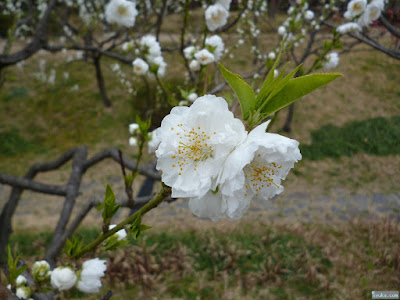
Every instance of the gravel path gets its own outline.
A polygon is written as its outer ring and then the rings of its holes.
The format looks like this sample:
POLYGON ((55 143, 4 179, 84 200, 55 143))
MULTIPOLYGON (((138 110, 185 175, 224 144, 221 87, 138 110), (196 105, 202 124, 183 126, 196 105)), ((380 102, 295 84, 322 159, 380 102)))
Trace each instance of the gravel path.
MULTIPOLYGON (((294 191, 287 189, 282 194, 267 201, 255 199, 244 216, 244 220, 251 220, 259 218, 272 221, 313 223, 314 222, 339 222, 357 219, 368 221, 387 217, 400 221, 400 193, 396 193, 387 195, 378 193, 355 194, 337 187, 326 196, 310 194, 306 191, 294 191)), ((63 203, 63 197, 50 196, 24 191, 19 206, 15 214, 14 223, 18 227, 28 227, 36 225, 45 225, 53 227, 57 219, 63 203)), ((153 222, 171 222, 171 219, 190 222, 194 219, 188 208, 188 200, 180 199, 172 203, 162 203, 158 209, 152 211, 148 218, 153 222)), ((98 199, 103 199, 105 186, 102 182, 89 181, 85 178, 79 191, 83 194, 78 198, 75 213, 87 200, 98 199)), ((119 176, 112 176, 107 179, 116 193, 117 199, 125 197, 123 185, 119 176)), ((8 186, 0 185, 0 207, 2 207, 8 198, 10 190, 8 186)), ((85 223, 92 223, 101 220, 100 213, 93 210, 85 223)), ((120 213, 119 218, 123 217, 129 212, 125 210, 120 213)))

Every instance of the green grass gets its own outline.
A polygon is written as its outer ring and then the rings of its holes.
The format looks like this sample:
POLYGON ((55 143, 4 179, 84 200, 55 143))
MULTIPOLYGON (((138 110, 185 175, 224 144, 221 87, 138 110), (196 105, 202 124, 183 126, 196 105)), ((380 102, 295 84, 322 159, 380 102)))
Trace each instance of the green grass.
MULTIPOLYGON (((235 223, 228 229, 183 229, 179 230, 165 229, 151 230, 143 234, 141 238, 122 249, 100 256, 107 259, 107 273, 101 293, 102 296, 110 289, 114 294, 113 299, 139 299, 156 297, 188 299, 289 299, 363 299, 374 289, 383 289, 396 286, 397 279, 400 275, 400 257, 398 251, 400 232, 399 225, 384 221, 372 224, 349 223, 338 226, 317 224, 297 225, 268 225, 257 222, 249 224, 235 223)), ((51 234, 47 232, 15 232, 10 241, 11 249, 30 262, 44 255, 44 247, 50 242, 51 234)), ((83 228, 76 233, 87 243, 99 234, 99 229, 83 228)), ((78 292, 71 292, 72 299, 99 299, 99 295, 88 296, 78 292)))
POLYGON ((333 125, 327 125, 311 133, 311 145, 301 145, 300 147, 303 157, 312 160, 320 160, 326 158, 338 158, 342 156, 346 156, 350 157, 357 153, 366 153, 371 155, 384 156, 395 154, 400 154, 400 116, 396 116, 389 118, 385 118, 381 117, 360 121, 351 122, 342 127, 337 127, 333 125))
POLYGON ((19 154, 23 154, 27 152, 36 150, 38 149, 38 145, 34 143, 23 138, 17 128, 12 128, 8 130, 3 130, 2 131, 0 127, 0 157, 5 157, 14 156, 19 154))

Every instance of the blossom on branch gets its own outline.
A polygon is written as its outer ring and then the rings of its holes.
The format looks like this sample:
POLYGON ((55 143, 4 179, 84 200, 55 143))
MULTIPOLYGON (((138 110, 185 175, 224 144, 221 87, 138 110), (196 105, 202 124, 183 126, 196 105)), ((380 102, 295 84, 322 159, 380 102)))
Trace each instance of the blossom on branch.
POLYGON ((105 10, 105 14, 107 22, 111 23, 115 23, 122 26, 129 27, 133 27, 135 23, 136 16, 138 15, 138 11, 136 9, 136 2, 132 1, 122 0, 111 0, 107 5, 105 10))
POLYGON ((340 57, 339 59, 339 54, 336 52, 331 52, 326 56, 325 61, 321 64, 323 64, 323 68, 327 70, 337 67, 339 63, 340 57))
POLYGON ((83 267, 82 271, 80 275, 80 280, 78 281, 77 288, 81 291, 87 293, 97 293, 102 286, 100 278, 104 276, 106 269, 106 260, 100 260, 99 258, 95 258, 87 261, 83 263, 83 267))
POLYGON ((229 14, 228 10, 225 9, 223 5, 217 3, 215 4, 210 6, 206 9, 205 13, 205 17, 206 23, 208 30, 213 31, 227 24, 227 19, 228 21, 229 14))
POLYGON ((76 276, 75 272, 68 267, 58 267, 53 270, 51 274, 51 284, 55 289, 62 290, 67 290, 73 287, 75 284, 77 280, 77 276, 76 276))
POLYGON ((221 218, 233 219, 237 219, 241 218, 244 212, 248 207, 252 199, 256 197, 266 200, 282 192, 283 188, 280 181, 285 179, 290 169, 295 165, 293 164, 302 158, 298 147, 299 143, 296 141, 277 134, 273 134, 265 132, 267 126, 269 122, 266 122, 253 129, 243 143, 237 146, 233 152, 227 158, 217 182, 219 188, 217 192, 210 191, 203 197, 190 198, 189 206, 195 215, 205 218, 209 218, 213 220, 217 220, 221 218))
POLYGON ((161 142, 156 152, 157 160, 157 169, 162 171, 162 181, 172 188, 172 197, 202 197, 211 189, 216 188, 215 181, 227 157, 236 146, 246 138, 246 132, 243 124, 240 120, 235 118, 228 108, 226 101, 222 98, 211 95, 206 95, 199 98, 189 107, 174 107, 169 115, 164 118, 156 134, 161 142))

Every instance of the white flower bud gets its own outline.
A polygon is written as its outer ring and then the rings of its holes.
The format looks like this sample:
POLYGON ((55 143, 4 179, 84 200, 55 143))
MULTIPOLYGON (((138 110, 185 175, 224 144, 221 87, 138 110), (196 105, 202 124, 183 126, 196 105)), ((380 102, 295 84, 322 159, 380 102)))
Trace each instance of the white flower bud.
POLYGON ((67 267, 58 267, 53 270, 51 274, 51 284, 55 289, 62 290, 67 290, 73 287, 77 281, 77 277, 74 271, 67 267))

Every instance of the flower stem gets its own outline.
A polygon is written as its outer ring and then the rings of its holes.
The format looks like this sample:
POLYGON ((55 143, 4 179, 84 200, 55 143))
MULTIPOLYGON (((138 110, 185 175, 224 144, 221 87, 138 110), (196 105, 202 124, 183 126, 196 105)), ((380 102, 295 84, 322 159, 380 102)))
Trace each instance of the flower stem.
POLYGON ((141 216, 156 207, 171 194, 171 188, 164 185, 163 186, 159 193, 149 202, 141 208, 136 212, 124 220, 112 229, 101 235, 89 244, 79 252, 73 256, 73 259, 77 259, 90 252, 94 250, 105 240, 114 234, 118 231, 124 228, 125 225, 130 224, 134 222, 138 216, 141 216))

